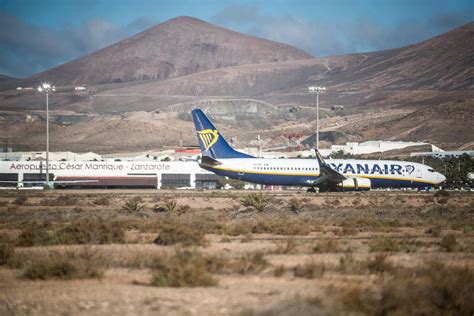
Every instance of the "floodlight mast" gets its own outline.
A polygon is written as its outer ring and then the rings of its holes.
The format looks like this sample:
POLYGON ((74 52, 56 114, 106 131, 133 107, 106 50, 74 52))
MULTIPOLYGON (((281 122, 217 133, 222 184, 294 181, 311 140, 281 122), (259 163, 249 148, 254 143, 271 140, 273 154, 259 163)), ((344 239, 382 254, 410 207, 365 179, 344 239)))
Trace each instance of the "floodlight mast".
POLYGON ((55 86, 53 86, 49 83, 43 83, 37 88, 38 92, 42 93, 46 95, 46 178, 45 187, 49 189, 50 188, 51 188, 49 180, 49 93, 55 91, 55 86))
POLYGON ((325 87, 315 86, 310 86, 308 89, 310 93, 316 93, 317 99, 317 110, 316 129, 316 149, 319 150, 319 93, 320 93, 326 90, 326 88, 325 87))

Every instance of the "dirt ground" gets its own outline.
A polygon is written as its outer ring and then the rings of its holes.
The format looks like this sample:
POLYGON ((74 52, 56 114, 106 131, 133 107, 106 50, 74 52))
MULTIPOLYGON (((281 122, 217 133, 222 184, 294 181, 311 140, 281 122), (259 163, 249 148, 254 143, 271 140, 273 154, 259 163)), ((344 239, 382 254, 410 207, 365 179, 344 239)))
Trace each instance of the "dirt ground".
POLYGON ((474 193, 452 192, 445 194, 406 192, 324 193, 319 195, 293 191, 255 193, 263 206, 242 204, 252 191, 191 191, 141 190, 28 191, 0 191, 0 244, 13 245, 15 253, 0 258, 0 315, 29 314, 51 314, 230 315, 313 315, 437 314, 441 313, 468 314, 473 313, 474 259, 474 193), (206 268, 197 274, 209 274, 216 282, 207 286, 160 286, 156 281, 157 263, 185 251, 205 259, 206 268), (62 255, 89 253, 103 273, 97 277, 28 277, 26 272, 38 259, 54 253, 62 255), (124 239, 93 239, 77 242, 55 236, 55 232, 71 231, 78 233, 81 223, 87 223, 97 236, 106 233, 100 230, 119 228, 124 230, 124 239), (198 242, 190 242, 194 237, 175 242, 165 239, 170 231, 182 236, 200 236, 198 242), (41 239, 30 237, 37 231, 46 232, 41 239))

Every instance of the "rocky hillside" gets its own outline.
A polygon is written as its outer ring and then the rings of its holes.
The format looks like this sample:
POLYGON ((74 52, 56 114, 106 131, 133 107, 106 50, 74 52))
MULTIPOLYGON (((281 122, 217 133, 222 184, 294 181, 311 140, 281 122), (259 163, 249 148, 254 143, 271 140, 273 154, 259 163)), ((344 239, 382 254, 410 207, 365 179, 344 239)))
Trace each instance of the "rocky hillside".
POLYGON ((0 82, 3 82, 14 79, 14 78, 1 74, 0 75, 0 82))
POLYGON ((299 49, 286 45, 242 34, 190 17, 177 17, 87 56, 67 63, 34 76, 29 79, 47 79, 58 84, 92 84, 116 82, 124 82, 147 79, 166 79, 218 68, 230 66, 312 58, 312 56, 299 49))

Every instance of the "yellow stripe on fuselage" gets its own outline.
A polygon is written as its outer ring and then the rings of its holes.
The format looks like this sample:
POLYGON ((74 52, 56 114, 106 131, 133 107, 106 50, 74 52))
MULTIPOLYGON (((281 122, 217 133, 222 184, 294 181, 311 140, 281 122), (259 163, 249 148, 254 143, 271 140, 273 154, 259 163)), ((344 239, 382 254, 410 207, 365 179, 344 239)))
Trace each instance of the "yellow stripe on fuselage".
POLYGON ((420 182, 431 184, 435 184, 437 183, 421 179, 405 178, 393 177, 389 177, 381 175, 357 175, 349 174, 344 176, 351 177, 358 177, 371 179, 372 178, 380 179, 393 180, 405 181, 420 182))
MULTIPOLYGON (((270 175, 293 176, 310 176, 319 177, 319 172, 318 174, 312 173, 314 174, 302 173, 291 173, 276 171, 265 171, 243 170, 214 166, 208 168, 239 173, 259 174, 262 175, 270 175)), ((435 184, 437 183, 421 179, 404 178, 394 177, 379 175, 361 175, 347 174, 343 174, 344 176, 349 177, 358 177, 371 179, 372 178, 390 180, 408 181, 415 182, 420 182, 430 184, 435 184)))
POLYGON ((242 170, 230 168, 221 167, 217 166, 209 167, 209 168, 216 169, 233 172, 240 173, 261 174, 262 175, 272 175, 293 176, 314 176, 316 177, 320 175, 318 174, 298 173, 291 173, 275 171, 262 171, 246 170, 242 170))

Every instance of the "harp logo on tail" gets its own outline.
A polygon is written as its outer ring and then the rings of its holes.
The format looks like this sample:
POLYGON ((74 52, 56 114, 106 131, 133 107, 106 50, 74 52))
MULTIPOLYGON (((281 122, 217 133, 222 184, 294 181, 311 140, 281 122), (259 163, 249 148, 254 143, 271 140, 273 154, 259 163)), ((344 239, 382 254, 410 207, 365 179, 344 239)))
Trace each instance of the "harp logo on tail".
POLYGON ((206 130, 200 131, 198 131, 199 137, 201 141, 202 141, 206 148, 205 149, 207 150, 213 146, 217 141, 219 137, 218 131, 217 130, 207 129, 206 130))

